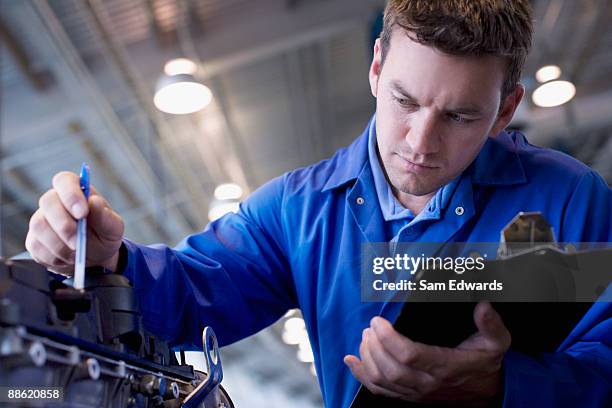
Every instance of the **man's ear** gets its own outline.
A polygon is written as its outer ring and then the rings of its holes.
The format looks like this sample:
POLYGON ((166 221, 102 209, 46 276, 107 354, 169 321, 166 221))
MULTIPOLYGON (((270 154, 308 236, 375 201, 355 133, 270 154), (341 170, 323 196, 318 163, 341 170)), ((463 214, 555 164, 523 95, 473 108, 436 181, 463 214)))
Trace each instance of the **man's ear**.
POLYGON ((495 136, 505 128, 509 124, 525 93, 525 89, 523 85, 517 84, 513 91, 508 95, 505 98, 502 105, 495 122, 490 132, 490 136, 495 136))
POLYGON ((377 92, 378 82, 380 75, 381 67, 381 48, 380 37, 375 42, 373 49, 373 56, 371 64, 369 71, 369 79, 371 90, 372 95, 377 98, 377 92))

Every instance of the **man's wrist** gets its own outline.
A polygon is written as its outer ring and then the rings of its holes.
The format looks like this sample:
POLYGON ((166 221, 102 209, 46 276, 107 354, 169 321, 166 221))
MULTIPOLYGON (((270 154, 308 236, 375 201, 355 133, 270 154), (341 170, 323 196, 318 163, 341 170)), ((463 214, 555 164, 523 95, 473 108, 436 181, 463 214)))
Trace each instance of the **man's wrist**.
POLYGON ((485 382, 490 382, 489 395, 482 400, 476 401, 474 407, 501 407, 503 403, 504 389, 504 375, 503 366, 496 372, 488 378, 485 382))

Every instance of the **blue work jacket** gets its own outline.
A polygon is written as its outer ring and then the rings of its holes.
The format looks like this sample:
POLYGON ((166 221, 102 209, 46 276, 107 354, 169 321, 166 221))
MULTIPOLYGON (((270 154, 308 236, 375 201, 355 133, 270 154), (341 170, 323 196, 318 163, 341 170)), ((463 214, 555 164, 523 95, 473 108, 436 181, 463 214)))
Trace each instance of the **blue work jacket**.
MULTIPOLYGON (((363 243, 386 241, 384 222, 373 184, 372 172, 368 159, 367 130, 348 147, 340 150, 328 160, 290 172, 268 182, 249 196, 236 214, 229 214, 210 224, 202 231, 187 237, 174 249, 162 245, 144 246, 125 240, 127 262, 124 272, 134 286, 142 308, 145 327, 175 345, 201 349, 201 330, 206 324, 214 327, 221 345, 226 345, 251 335, 273 323, 291 308, 301 308, 311 341, 319 383, 327 407, 348 407, 360 385, 342 361, 346 354, 358 354, 362 331, 376 314, 393 321, 399 313, 402 303, 369 303, 360 301, 361 248, 363 243)), ((559 242, 612 242, 612 192, 604 180, 588 167, 564 154, 530 145, 520 132, 502 132, 494 138, 489 138, 474 161, 465 171, 446 207, 403 230, 399 241, 446 242, 499 242, 500 231, 519 211, 540 211, 553 227, 559 242)), ((603 406, 610 402, 612 374, 612 309, 609 302, 596 303, 556 352, 533 357, 509 350, 504 359, 504 407, 603 406)))

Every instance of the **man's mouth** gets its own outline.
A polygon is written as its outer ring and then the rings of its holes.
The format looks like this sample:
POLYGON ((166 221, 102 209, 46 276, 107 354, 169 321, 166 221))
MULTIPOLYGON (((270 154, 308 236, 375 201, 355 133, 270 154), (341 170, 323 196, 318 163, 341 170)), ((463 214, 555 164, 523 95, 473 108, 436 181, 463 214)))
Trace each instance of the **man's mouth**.
POLYGON ((421 162, 416 162, 406 158, 398 154, 398 156, 400 159, 404 170, 415 173, 424 173, 432 171, 440 167, 436 166, 431 163, 421 162))

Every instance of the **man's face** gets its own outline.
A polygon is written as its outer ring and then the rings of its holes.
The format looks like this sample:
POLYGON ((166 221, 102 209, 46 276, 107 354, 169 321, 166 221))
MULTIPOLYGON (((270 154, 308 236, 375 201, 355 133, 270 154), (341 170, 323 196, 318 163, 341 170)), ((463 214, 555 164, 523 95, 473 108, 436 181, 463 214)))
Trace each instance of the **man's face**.
POLYGON ((383 66, 380 65, 380 39, 376 42, 373 61, 370 70, 370 82, 372 93, 377 99, 377 110, 376 128, 378 149, 387 177, 400 201, 402 194, 422 196, 432 193, 461 173, 474 159, 490 134, 495 135, 507 125, 522 95, 522 87, 509 98, 500 113, 500 99, 506 64, 501 58, 489 56, 481 57, 452 56, 412 41, 403 31, 396 29, 393 33, 383 66))

